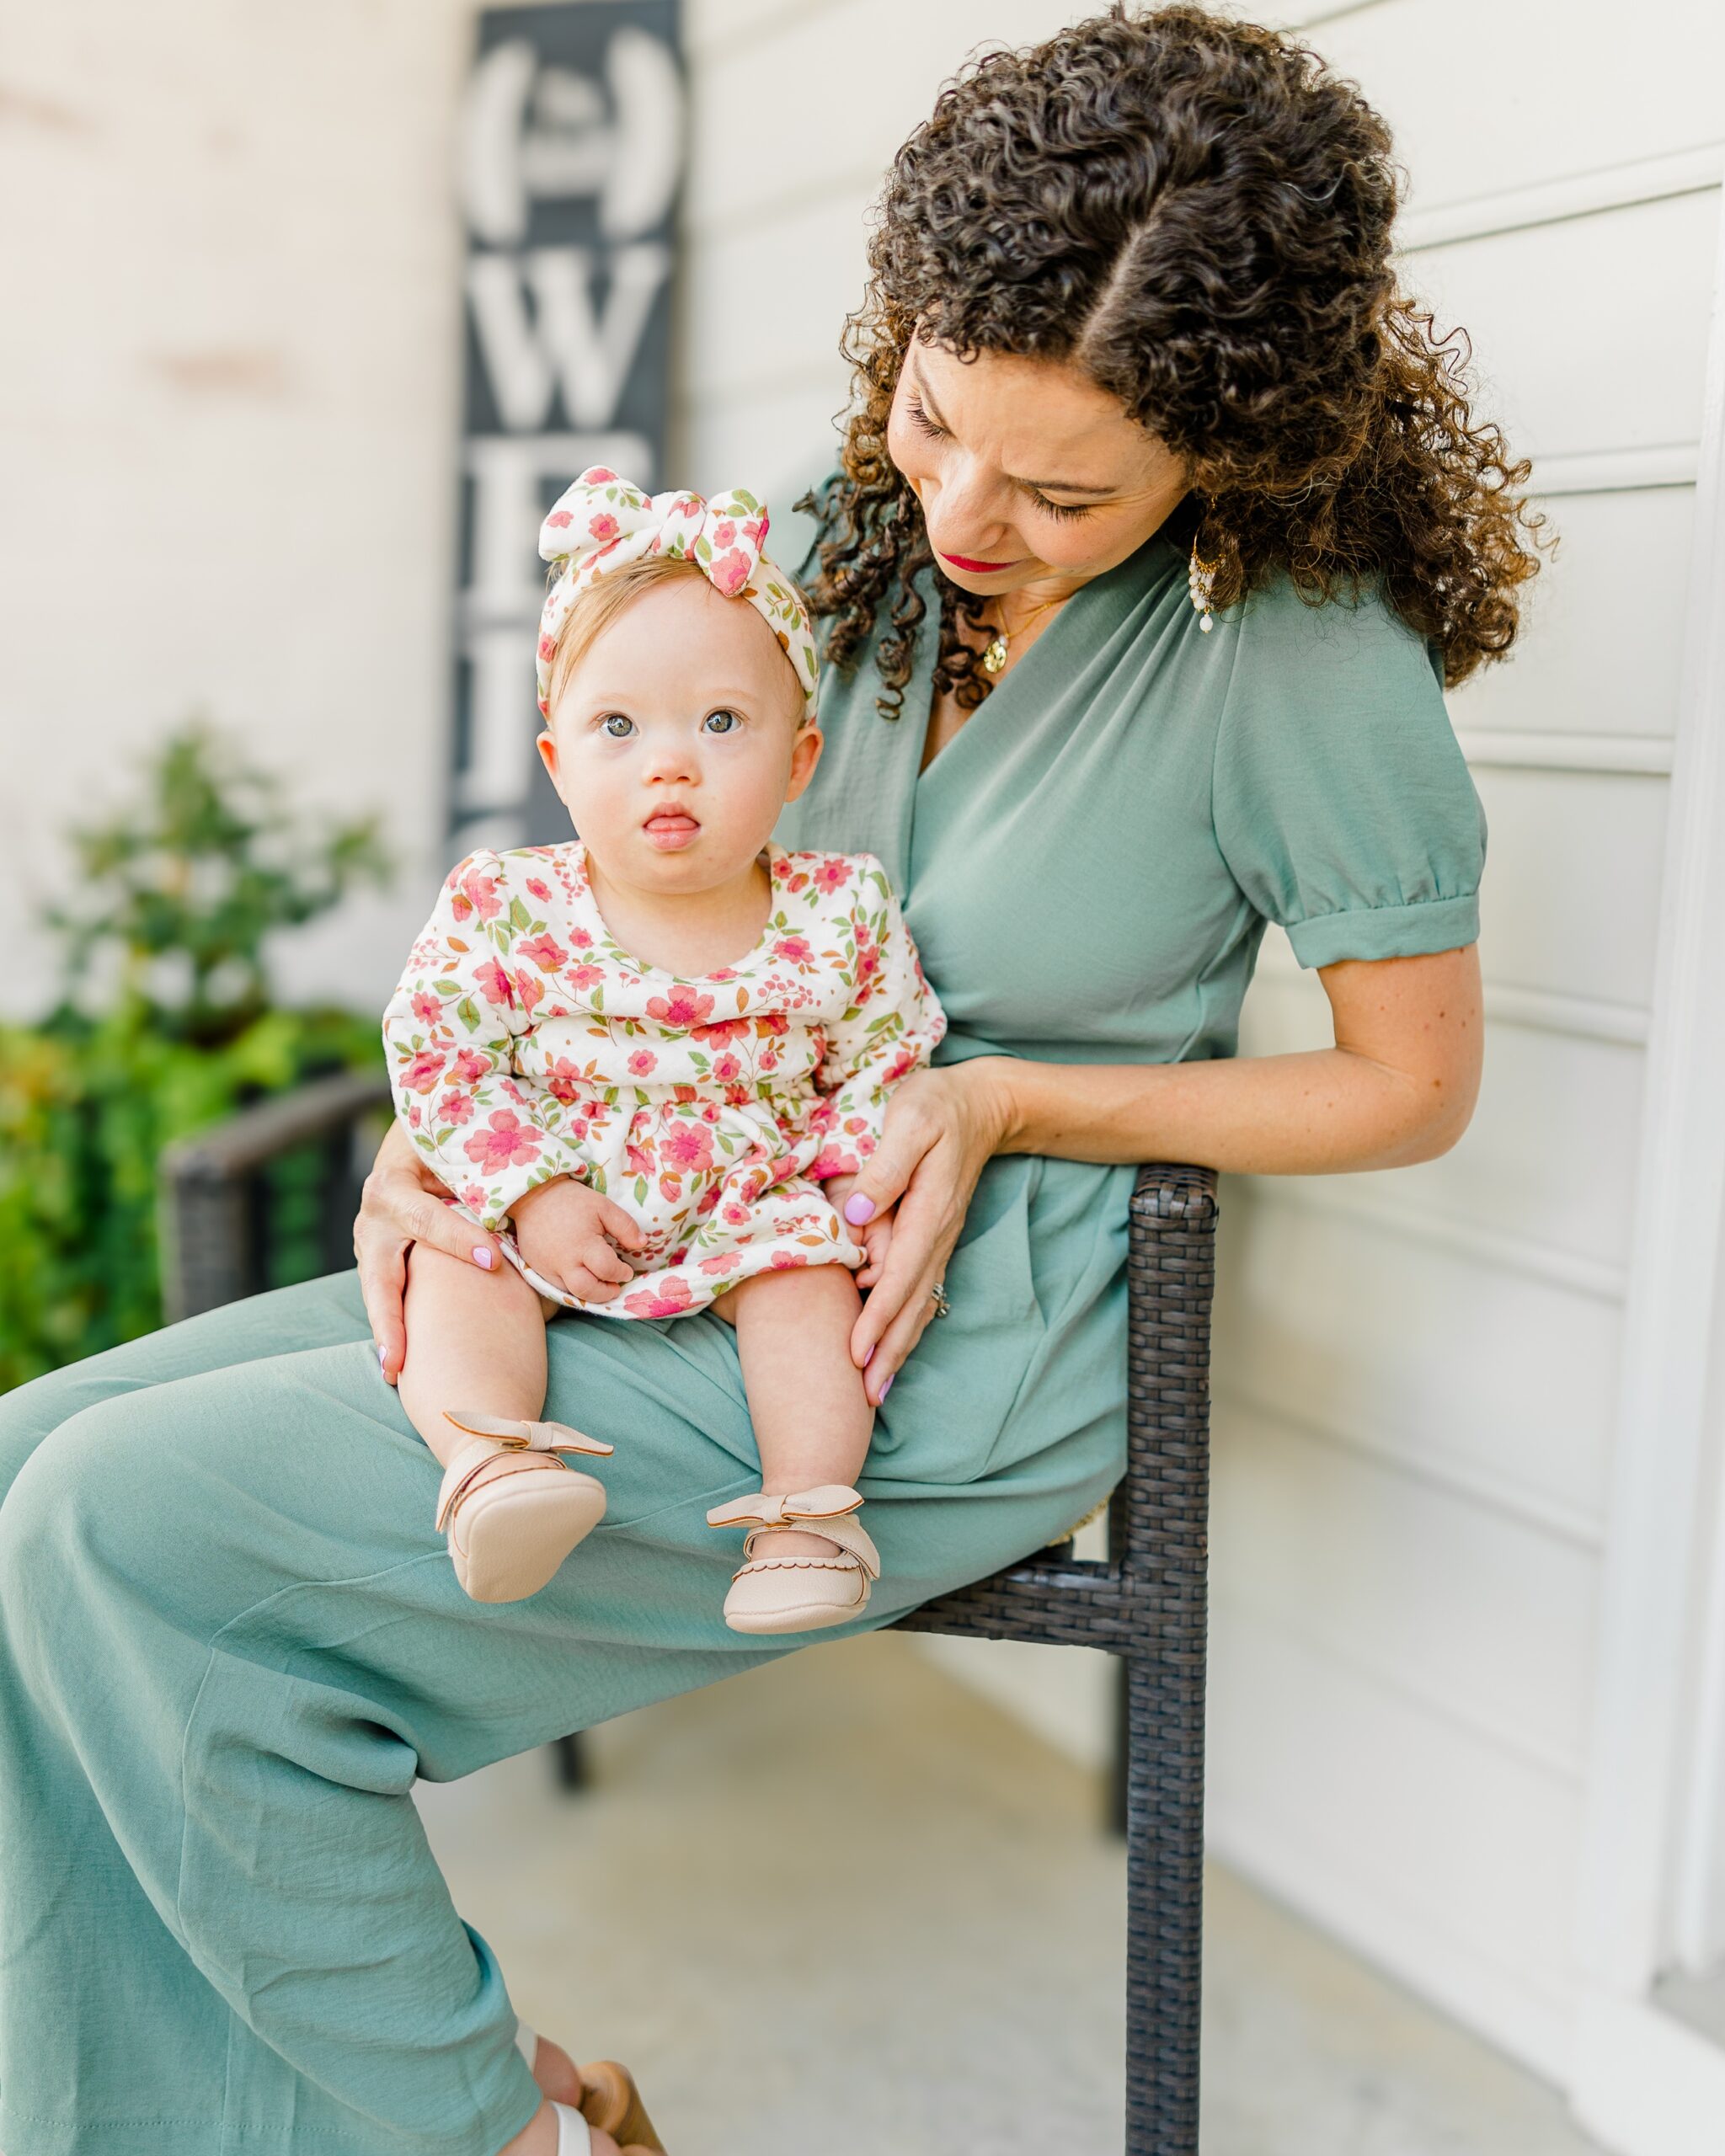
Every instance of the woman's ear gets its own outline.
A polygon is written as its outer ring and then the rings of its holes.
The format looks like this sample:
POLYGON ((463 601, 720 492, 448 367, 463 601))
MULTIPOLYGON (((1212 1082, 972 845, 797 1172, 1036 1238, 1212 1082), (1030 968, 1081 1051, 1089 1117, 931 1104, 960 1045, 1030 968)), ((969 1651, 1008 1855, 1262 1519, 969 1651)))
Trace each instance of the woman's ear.
POLYGON ((795 800, 806 787, 814 774, 824 744, 824 736, 817 724, 811 722, 798 731, 793 743, 793 755, 785 797, 787 802, 795 800))

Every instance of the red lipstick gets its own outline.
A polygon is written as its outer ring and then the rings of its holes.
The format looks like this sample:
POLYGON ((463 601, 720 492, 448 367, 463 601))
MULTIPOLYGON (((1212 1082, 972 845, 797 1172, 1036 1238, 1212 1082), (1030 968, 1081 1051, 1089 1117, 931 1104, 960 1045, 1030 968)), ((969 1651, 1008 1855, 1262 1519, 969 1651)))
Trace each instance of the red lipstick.
POLYGON ((987 574, 998 573, 1016 565, 1010 562, 991 562, 971 559, 954 554, 946 553, 942 557, 961 570, 975 574, 987 574))

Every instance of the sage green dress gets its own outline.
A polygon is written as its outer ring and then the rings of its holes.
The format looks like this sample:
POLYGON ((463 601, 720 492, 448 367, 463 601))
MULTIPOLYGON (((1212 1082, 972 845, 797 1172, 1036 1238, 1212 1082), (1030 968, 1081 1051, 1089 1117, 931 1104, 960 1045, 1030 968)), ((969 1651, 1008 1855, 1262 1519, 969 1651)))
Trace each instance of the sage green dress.
MULTIPOLYGON (((239 2150, 490 2156, 535 2109, 501 1970, 453 1910, 409 1797, 416 1775, 441 1780, 783 1651, 728 1632, 719 1614, 736 1540, 705 1527, 705 1509, 757 1485, 734 1333, 712 1313, 624 1325, 561 1318, 551 1326, 549 1412, 614 1442, 606 1521, 537 1597, 483 1609, 464 1598, 431 1521, 439 1470, 381 1378, 351 1273, 219 1310, 29 1385, 1 1401, 0 1716, 0 2148, 19 2156, 230 2156, 239 2150)), ((1375 600, 1310 610, 1282 585, 1199 630, 1176 550, 1159 538, 1076 595, 953 742, 919 775, 933 654, 931 622, 899 723, 879 717, 873 664, 825 686, 824 764, 777 831, 787 844, 875 851, 889 868, 951 1027, 937 1062, 991 1052, 1064 1062, 1146 1062, 1227 1056, 1265 919, 1284 922, 1305 964, 1439 951, 1473 942, 1484 830, 1429 650, 1375 600)), ((1108 1491, 1124 1463, 1126 1213, 1133 1167, 1001 1155, 985 1170, 945 1277, 952 1315, 929 1326, 882 1411, 862 1485, 885 1566, 868 1625, 1042 1545, 1108 1491)))

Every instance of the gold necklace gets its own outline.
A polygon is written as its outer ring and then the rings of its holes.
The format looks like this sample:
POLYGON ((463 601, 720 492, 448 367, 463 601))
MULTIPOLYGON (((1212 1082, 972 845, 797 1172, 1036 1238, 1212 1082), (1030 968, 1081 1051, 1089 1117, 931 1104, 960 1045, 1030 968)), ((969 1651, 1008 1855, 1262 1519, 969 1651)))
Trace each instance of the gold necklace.
POLYGON ((980 663, 985 671, 992 677, 1000 675, 1008 662, 1010 635, 1023 631, 1042 613, 1061 602, 1061 598, 1057 597, 1034 606, 1020 624, 1017 632, 1008 630, 1003 624, 984 652, 980 663))

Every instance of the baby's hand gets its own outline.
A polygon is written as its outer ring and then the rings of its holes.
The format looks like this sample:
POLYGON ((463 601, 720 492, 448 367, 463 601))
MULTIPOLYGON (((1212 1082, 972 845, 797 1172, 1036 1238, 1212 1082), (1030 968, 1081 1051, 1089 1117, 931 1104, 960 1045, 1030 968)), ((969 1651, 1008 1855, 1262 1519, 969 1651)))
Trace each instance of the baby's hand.
POLYGON ((634 1268, 614 1246, 641 1251, 644 1238, 637 1223, 622 1208, 574 1177, 559 1177, 532 1188, 511 1209, 517 1245, 527 1263, 542 1277, 583 1301, 608 1302, 634 1278, 634 1268))
MULTIPOLYGON (((846 1225, 852 1241, 862 1246, 868 1262, 852 1275, 858 1289, 867 1291, 879 1278, 891 1242, 895 1203, 877 1211, 868 1222, 860 1226, 846 1222, 846 1225)), ((842 1218, 845 1202, 860 1178, 846 1173, 827 1179, 825 1187, 830 1200, 842 1218)))

